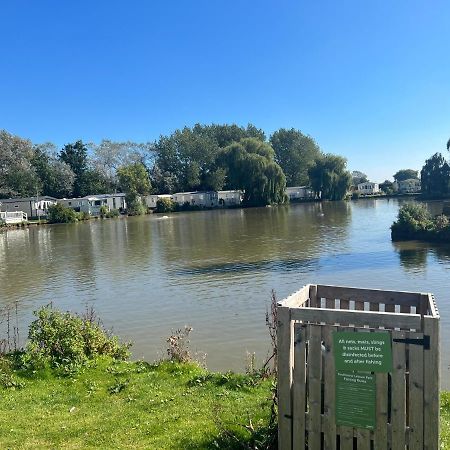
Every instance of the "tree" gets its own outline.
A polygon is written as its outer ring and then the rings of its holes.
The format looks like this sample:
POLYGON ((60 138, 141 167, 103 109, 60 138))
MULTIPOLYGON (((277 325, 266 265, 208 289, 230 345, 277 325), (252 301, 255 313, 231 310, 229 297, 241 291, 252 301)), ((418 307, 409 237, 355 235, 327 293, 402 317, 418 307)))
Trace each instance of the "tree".
POLYGON ((418 179, 418 172, 417 170, 409 169, 403 169, 396 172, 393 176, 393 177, 397 182, 406 180, 411 179, 418 179))
POLYGON ((143 164, 139 162, 120 167, 117 172, 120 187, 126 195, 127 209, 128 214, 133 215, 141 214, 144 212, 144 208, 140 196, 150 194, 151 186, 147 170, 143 164))
POLYGON ((88 164, 87 147, 80 139, 73 144, 66 144, 59 154, 59 159, 69 165, 75 176, 73 194, 76 198, 85 195, 86 180, 82 180, 88 168, 88 164))
POLYGON ((223 149, 218 157, 218 164, 225 169, 227 174, 226 181, 227 187, 231 189, 239 189, 244 191, 243 198, 243 204, 248 205, 258 206, 285 202, 285 197, 286 179, 281 168, 274 160, 274 150, 270 145, 255 138, 246 138, 238 142, 230 145, 223 149))
POLYGON ((393 182, 392 182, 389 180, 385 180, 384 182, 379 185, 380 189, 385 193, 387 194, 391 194, 393 191, 393 182))
POLYGON ((298 130, 281 128, 270 137, 270 142, 275 152, 275 160, 280 166, 285 174, 287 185, 292 186, 309 185, 308 169, 314 164, 315 159, 319 157, 321 153, 320 148, 312 138, 303 134, 298 130))
POLYGON ((31 141, 13 135, 4 130, 0 130, 0 197, 5 198, 19 196, 23 197, 36 194, 36 190, 40 188, 40 182, 35 170, 31 162, 34 154, 33 145, 31 141))
POLYGON ((99 172, 113 189, 118 188, 117 169, 120 167, 138 162, 145 163, 152 163, 153 155, 153 144, 147 143, 138 143, 130 141, 122 142, 116 142, 104 139, 98 144, 89 144, 93 154, 92 161, 92 166, 99 172))
POLYGON ((360 171, 354 171, 351 173, 352 179, 352 184, 353 186, 357 186, 358 184, 367 182, 368 180, 367 175, 364 173, 360 171))
POLYGON ((430 196, 442 196, 450 193, 450 167, 441 153, 436 153, 426 161, 421 171, 421 190, 423 194, 430 196))
POLYGON ((317 159, 312 167, 308 171, 311 182, 311 185, 317 196, 323 200, 340 200, 344 199, 351 184, 351 174, 346 169, 346 158, 331 154, 326 154, 317 159))
POLYGON ((263 132, 250 124, 245 128, 234 124, 230 125, 205 125, 197 124, 191 128, 187 127, 174 131, 170 136, 161 136, 154 146, 155 156, 155 163, 151 171, 152 183, 158 193, 172 193, 178 191, 203 190, 219 190, 223 187, 224 175, 216 163, 216 159, 220 151, 227 146, 244 138, 250 137, 262 141, 266 140, 263 132))
POLYGON ((34 146, 34 154, 31 162, 40 181, 40 193, 58 198, 68 197, 72 195, 73 187, 75 176, 69 165, 57 158, 54 145, 49 143, 34 146))

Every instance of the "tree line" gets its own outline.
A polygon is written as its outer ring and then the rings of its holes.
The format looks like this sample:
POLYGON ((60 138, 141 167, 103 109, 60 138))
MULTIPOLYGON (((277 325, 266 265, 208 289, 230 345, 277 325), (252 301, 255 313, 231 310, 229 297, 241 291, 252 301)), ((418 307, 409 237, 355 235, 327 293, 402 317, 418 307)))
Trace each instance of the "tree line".
POLYGON ((53 143, 37 144, 4 131, 0 131, 0 198, 46 195, 60 198, 112 193, 120 191, 127 193, 127 200, 139 208, 138 196, 152 192, 164 194, 183 191, 237 189, 243 190, 245 205, 262 205, 285 202, 285 186, 307 185, 313 189, 318 198, 336 200, 344 198, 352 179, 346 167, 346 159, 341 156, 323 153, 313 138, 295 129, 278 129, 267 139, 265 132, 251 124, 245 127, 232 124, 219 125, 215 124, 207 125, 197 124, 192 127, 185 127, 147 143, 102 141, 98 144, 79 141, 64 145, 60 150, 53 143))

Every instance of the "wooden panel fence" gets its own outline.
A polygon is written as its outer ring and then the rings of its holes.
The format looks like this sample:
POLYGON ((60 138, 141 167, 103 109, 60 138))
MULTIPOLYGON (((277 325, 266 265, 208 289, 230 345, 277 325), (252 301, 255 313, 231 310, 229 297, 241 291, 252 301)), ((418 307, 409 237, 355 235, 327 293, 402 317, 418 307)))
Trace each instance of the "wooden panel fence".
POLYGON ((279 419, 279 450, 435 450, 439 448, 439 315, 433 295, 423 293, 400 292, 317 285, 308 285, 278 304, 278 397, 279 419), (376 427, 370 429, 336 425, 336 371, 333 350, 333 334, 337 331, 354 331, 359 333, 388 332, 392 343, 392 371, 388 373, 375 373, 376 399, 375 403, 376 427))

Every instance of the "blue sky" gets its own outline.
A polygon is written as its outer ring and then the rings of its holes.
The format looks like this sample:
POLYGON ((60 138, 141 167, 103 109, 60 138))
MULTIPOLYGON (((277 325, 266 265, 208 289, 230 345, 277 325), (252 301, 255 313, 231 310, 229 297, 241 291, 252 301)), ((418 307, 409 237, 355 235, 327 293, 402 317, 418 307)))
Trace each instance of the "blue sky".
POLYGON ((189 0, 167 1, 62 1, 3 0, 0 13, 0 127, 36 142, 53 141, 59 146, 75 140, 98 141, 102 139, 148 141, 181 127, 197 123, 252 123, 269 133, 281 127, 295 127, 314 137, 324 151, 347 156, 350 170, 364 170, 374 181, 382 181, 401 168, 420 168, 427 157, 437 151, 444 152, 450 129, 450 2, 405 0, 383 1, 189 0))

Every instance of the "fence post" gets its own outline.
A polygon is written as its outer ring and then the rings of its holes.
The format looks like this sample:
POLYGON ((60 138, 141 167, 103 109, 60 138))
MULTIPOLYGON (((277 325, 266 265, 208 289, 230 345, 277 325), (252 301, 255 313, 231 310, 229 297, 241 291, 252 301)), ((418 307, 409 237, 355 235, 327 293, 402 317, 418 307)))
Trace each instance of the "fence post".
POLYGON ((439 406, 440 368, 439 357, 439 348, 440 344, 439 335, 439 321, 436 317, 424 316, 423 323, 424 336, 430 336, 430 348, 424 351, 424 450, 434 450, 439 448, 439 419, 440 415, 439 406))
POLYGON ((290 317, 290 308, 286 307, 278 306, 277 315, 278 320, 277 335, 278 376, 278 413, 279 419, 278 426, 278 445, 280 450, 292 450, 292 406, 291 385, 292 387, 293 338, 292 327, 290 317))

